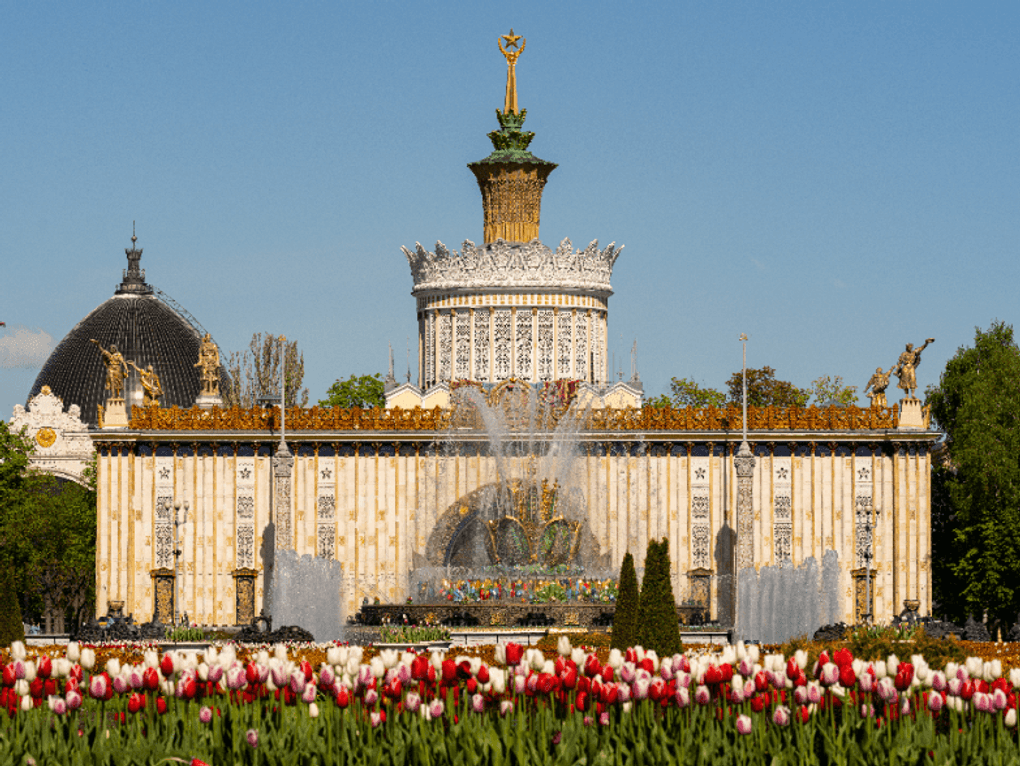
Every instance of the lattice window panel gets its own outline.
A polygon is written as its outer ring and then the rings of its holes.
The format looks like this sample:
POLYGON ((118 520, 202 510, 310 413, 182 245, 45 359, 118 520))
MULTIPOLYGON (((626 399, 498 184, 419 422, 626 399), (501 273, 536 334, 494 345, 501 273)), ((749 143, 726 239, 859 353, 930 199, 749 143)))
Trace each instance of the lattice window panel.
POLYGON ((427 389, 435 380, 435 356, 434 333, 434 315, 430 313, 426 315, 424 322, 424 364, 425 386, 427 389))
POLYGON ((512 376, 510 367, 512 335, 511 324, 511 312, 507 309, 495 311, 495 337, 494 341, 495 353, 495 379, 504 380, 512 376))
POLYGON ((170 568, 174 567, 173 542, 174 488, 174 457, 155 457, 155 494, 156 498, 154 536, 154 568, 170 568), (169 509, 164 506, 168 500, 172 504, 169 509))
POLYGON ((254 517, 254 496, 238 496, 236 499, 237 515, 239 519, 248 520, 252 520, 254 517))
POLYGON ((557 316, 557 378, 570 378, 571 370, 571 314, 561 311, 557 316))
POLYGON ((531 311, 519 311, 516 315, 515 349, 516 353, 516 374, 518 378, 530 379, 532 375, 533 325, 531 311))
POLYGON ((335 524, 320 524, 318 527, 318 535, 317 556, 328 559, 335 559, 335 524))
POLYGON ((696 519, 708 519, 710 512, 710 499, 707 493, 706 494, 692 497, 692 517, 696 519))
POLYGON ((335 498, 331 493, 327 495, 321 495, 317 498, 318 514, 318 519, 323 520, 327 519, 331 520, 335 518, 335 509, 336 505, 335 498))
POLYGON ((237 566, 240 568, 254 568, 254 528, 250 525, 246 524, 238 527, 237 532, 237 566))
POLYGON ((587 316, 583 313, 578 313, 575 317, 575 350, 576 354, 575 373, 577 379, 584 380, 589 380, 587 316))
POLYGON ((451 380, 452 327, 451 314, 447 312, 441 312, 438 316, 438 348, 437 352, 438 382, 451 380))
POLYGON ((489 343, 489 333, 490 319, 488 311, 476 311, 474 315, 474 347, 475 359, 474 364, 475 370, 474 379, 480 381, 489 380, 489 358, 490 354, 489 343))
POLYGON ((537 312, 538 338, 538 380, 554 380, 554 350, 553 313, 552 309, 542 309, 537 312))
POLYGON ((874 567, 873 550, 876 517, 873 513, 873 479, 871 475, 871 457, 855 460, 855 482, 856 486, 855 503, 855 561, 858 568, 867 566, 874 567), (870 534, 866 528, 870 519, 872 527, 870 534))
POLYGON ((470 359, 471 349, 471 319, 468 311, 456 312, 454 329, 455 337, 455 378, 462 379, 471 377, 470 359))
POLYGON ((790 521, 792 517, 792 498, 788 495, 779 495, 774 498, 774 519, 781 520, 790 521))
POLYGON ((775 560, 777 564, 789 563, 791 561, 792 539, 792 524, 788 523, 778 523, 774 525, 774 550, 775 560))
POLYGON ((708 525, 699 524, 693 526, 691 538, 692 542, 692 560, 694 568, 701 568, 710 569, 710 534, 708 525))
POLYGON ((602 323, 598 314, 593 313, 592 318, 592 329, 590 343, 593 359, 593 371, 595 382, 603 382, 608 380, 605 369, 605 365, 602 328, 602 323))

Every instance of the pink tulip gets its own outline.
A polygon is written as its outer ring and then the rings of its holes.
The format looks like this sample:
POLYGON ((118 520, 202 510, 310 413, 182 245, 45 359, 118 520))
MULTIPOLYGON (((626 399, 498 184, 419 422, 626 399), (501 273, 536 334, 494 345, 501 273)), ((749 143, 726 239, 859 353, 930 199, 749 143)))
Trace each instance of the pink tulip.
POLYGON ((972 702, 976 710, 980 712, 990 713, 994 711, 994 708, 991 695, 980 692, 975 692, 973 696, 972 702))
POLYGON ((208 706, 203 706, 199 712, 199 719, 203 724, 207 724, 211 722, 213 716, 212 709, 208 706))
POLYGON ((13 662, 12 665, 15 678, 19 680, 26 678, 26 664, 22 660, 18 659, 13 662))
POLYGON ((821 667, 820 680, 823 686, 831 686, 835 684, 839 681, 839 667, 832 663, 826 663, 821 667))
POLYGON ((822 697, 822 692, 821 687, 814 683, 810 683, 807 687, 807 695, 809 703, 814 704, 820 704, 822 697))
POLYGON ((709 704, 711 696, 708 687, 700 684, 696 689, 695 694, 695 702, 699 705, 705 705, 709 704))
POLYGON ((371 706, 375 705, 378 700, 379 696, 377 692, 373 689, 370 689, 365 692, 363 699, 366 706, 371 706))
POLYGON ((89 693, 95 699, 104 699, 108 690, 107 680, 104 674, 96 674, 90 677, 89 693))
POLYGON ((476 713, 483 713, 485 709, 485 700, 483 695, 476 693, 471 698, 471 704, 472 710, 476 713))
POLYGON ((114 690, 117 694, 124 694, 129 690, 130 686, 128 680, 122 676, 118 675, 112 679, 112 683, 114 690))
POLYGON ((599 721, 600 725, 604 726, 608 726, 610 722, 609 712, 607 710, 602 712, 599 716, 599 721))
POLYGON ((860 706, 860 713, 861 717, 866 718, 873 718, 875 714, 874 706, 868 703, 865 703, 860 706))
POLYGON ((246 733, 246 738, 249 745, 253 748, 257 748, 259 739, 259 735, 257 729, 249 729, 246 733))
POLYGON ((621 670, 621 679, 626 683, 631 684, 634 682, 636 675, 636 668, 633 662, 625 662, 621 670))
POLYGON ((327 665, 322 668, 319 679, 319 686, 327 690, 331 689, 334 685, 336 676, 332 666, 327 665))
POLYGON ((799 705, 807 704, 808 700, 808 694, 807 687, 799 686, 794 689, 793 699, 795 703, 799 705))
POLYGON ((443 702, 438 699, 434 699, 429 703, 428 710, 431 718, 435 719, 436 718, 442 717, 445 708, 443 702))
POLYGON ((404 706, 407 711, 412 714, 417 712, 421 704, 421 698, 416 692, 409 692, 404 699, 404 706))
POLYGON ((731 687, 729 694, 729 701, 738 705, 744 703, 744 695, 742 686, 731 687))
POLYGON ((641 701, 647 699, 650 685, 646 679, 641 678, 636 680, 633 686, 633 698, 638 701, 641 701))
POLYGON ((893 679, 886 676, 878 681, 876 686, 878 697, 888 704, 892 704, 898 700, 898 693, 895 687, 893 679))
POLYGON ((81 694, 77 691, 72 689, 67 692, 65 696, 65 701, 69 710, 76 710, 81 707, 83 699, 81 694))
POLYGON ((860 674, 858 680, 858 685, 861 692, 869 693, 873 691, 875 686, 875 677, 870 673, 865 670, 865 671, 860 674))
POLYGON ((933 671, 931 680, 933 689, 938 692, 942 692, 946 690, 947 686, 947 680, 945 674, 941 671, 933 671))
POLYGON ((738 666, 738 673, 742 676, 747 677, 752 675, 754 667, 753 663, 750 659, 750 657, 746 657, 741 660, 738 666))
POLYGON ((226 685, 228 689, 235 691, 243 689, 247 683, 247 679, 245 669, 239 665, 235 665, 226 672, 226 685))
POLYGON ((317 689, 315 683, 308 683, 301 694, 302 701, 307 704, 310 704, 316 700, 317 689))
POLYGON ((991 694, 993 708, 997 711, 1002 711, 1008 706, 1008 700, 1006 695, 1000 688, 996 688, 991 694))
POLYGON ((374 728, 378 728, 382 722, 382 714, 378 711, 373 711, 370 715, 371 726, 374 728))
POLYGON ((772 719, 774 724, 783 727, 787 726, 790 722, 791 717, 789 708, 783 706, 779 706, 774 709, 772 719))
POLYGON ((900 709, 900 715, 905 717, 910 715, 911 711, 911 702, 909 697, 905 696, 901 699, 900 709))
POLYGON ((736 720, 736 727, 739 734, 748 735, 752 732, 752 722, 751 718, 745 715, 739 715, 736 720))
POLYGON ((210 683, 217 684, 223 676, 223 667, 217 664, 209 668, 207 675, 207 679, 210 683))
POLYGON ((141 689, 144 685, 144 679, 143 670, 140 668, 132 668, 129 673, 128 680, 131 688, 136 690, 141 689))
POLYGON ((514 675, 514 693, 518 695, 524 694, 526 690, 526 685, 527 681, 525 676, 519 675, 514 675))
POLYGON ((949 679, 947 683, 947 692, 949 696, 958 697, 960 696, 963 688, 963 681, 957 677, 949 679))
POLYGON ((270 674, 274 685, 278 688, 284 688, 290 680, 287 672, 287 668, 282 665, 276 665, 271 668, 271 672, 270 674))
POLYGON ((745 682, 743 689, 743 695, 745 699, 749 699, 755 695, 756 689, 755 683, 752 679, 745 682))
POLYGON ((513 711, 514 706, 512 701, 508 700, 503 700, 500 704, 500 716, 504 717, 513 711))
POLYGON ((401 663, 395 668, 396 672, 396 676, 400 681, 402 686, 408 685, 412 679, 409 665, 401 663))
POLYGON ((688 688, 681 686, 677 688, 675 696, 677 706, 681 709, 686 708, 690 703, 690 696, 688 688))
POLYGON ((289 681, 290 691, 296 695, 300 695, 304 692, 307 682, 303 673, 299 671, 296 671, 291 674, 289 681))
POLYGON ((668 681, 673 679, 675 675, 670 662, 664 662, 660 665, 659 674, 664 681, 668 681))
POLYGON ((929 695, 927 701, 927 706, 930 711, 934 713, 940 712, 945 703, 941 694, 936 692, 929 695))

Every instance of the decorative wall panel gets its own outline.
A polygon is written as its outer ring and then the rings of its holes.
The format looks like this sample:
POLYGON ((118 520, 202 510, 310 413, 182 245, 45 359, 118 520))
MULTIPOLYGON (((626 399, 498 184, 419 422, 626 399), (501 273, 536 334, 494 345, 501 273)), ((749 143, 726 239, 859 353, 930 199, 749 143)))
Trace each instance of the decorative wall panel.
POLYGON ((589 380, 588 369, 588 341, 587 313, 578 311, 575 316, 575 330, 574 337, 576 358, 575 371, 576 378, 580 380, 589 380))
POLYGON ((174 509, 164 507, 167 502, 174 503, 174 458, 169 456, 155 456, 155 508, 154 521, 155 553, 153 567, 170 569, 174 568, 173 519, 174 509))
POLYGON ((772 491, 773 495, 773 554, 775 564, 782 566, 791 563, 792 543, 792 459, 788 457, 774 457, 772 461, 773 479, 772 491))
POLYGON ((571 377, 571 369, 572 331, 571 313, 561 310, 557 317, 557 377, 563 379, 571 377))
POLYGON ((694 568, 710 569, 710 535, 709 530, 711 511, 710 457, 690 457, 691 480, 691 517, 692 521, 691 550, 691 559, 694 568))
POLYGON ((554 380, 554 352, 553 313, 552 309, 540 309, 537 313, 538 339, 537 351, 538 367, 537 374, 540 381, 554 380))
POLYGON ((455 368, 454 379, 466 379, 471 377, 470 357, 471 353, 471 319, 468 311, 459 311, 454 314, 455 322, 455 368))
POLYGON ((452 344, 452 321, 450 312, 443 311, 437 315, 438 327, 438 347, 437 374, 439 382, 451 380, 452 344))
POLYGON ((871 556, 874 536, 873 497, 872 457, 856 456, 854 460, 855 502, 855 554, 854 559, 857 569, 868 565, 867 559, 871 556), (869 520, 872 524, 872 530, 868 528, 869 520))
POLYGON ((238 458, 236 462, 236 474, 235 493, 236 567, 241 568, 253 568, 255 564, 254 547, 255 469, 256 471, 255 458, 238 458))
POLYGON ((474 312, 474 379, 480 381, 489 381, 490 339, 490 314, 487 309, 474 312))
POLYGON ((533 330, 533 318, 531 312, 518 310, 516 314, 515 348, 516 360, 516 376, 526 380, 531 378, 532 372, 533 330))
POLYGON ((504 380, 512 376, 510 367, 512 335, 511 320, 511 313, 509 309, 496 309, 495 314, 495 380, 504 380))

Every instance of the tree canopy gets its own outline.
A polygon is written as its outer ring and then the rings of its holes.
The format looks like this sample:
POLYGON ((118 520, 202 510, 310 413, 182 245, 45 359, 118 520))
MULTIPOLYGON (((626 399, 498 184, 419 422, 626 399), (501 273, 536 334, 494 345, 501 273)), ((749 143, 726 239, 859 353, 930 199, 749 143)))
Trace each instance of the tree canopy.
MULTIPOLYGON (((857 398, 857 386, 846 386, 841 377, 825 375, 814 380, 809 388, 800 388, 788 381, 776 379, 776 370, 767 365, 759 369, 747 368, 747 394, 749 406, 762 407, 769 406, 786 408, 791 406, 804 407, 809 403, 822 406, 835 402, 842 405, 853 404, 857 398)), ((727 381, 725 391, 701 385, 691 378, 671 378, 670 393, 648 401, 651 406, 682 408, 725 407, 730 404, 740 406, 742 402, 742 371, 737 370, 727 381)))
MULTIPOLYGON (((229 390, 222 392, 227 406, 239 406, 249 408, 255 406, 259 397, 268 396, 280 397, 280 381, 281 345, 279 337, 270 333, 254 333, 247 349, 242 352, 230 352, 226 364, 231 381, 229 390)), ((308 406, 308 390, 302 387, 304 371, 303 353, 299 352, 297 341, 284 341, 286 406, 308 406)))
POLYGON ((926 391, 934 424, 945 433, 947 459, 933 469, 932 491, 934 580, 935 596, 945 614, 955 619, 963 619, 969 614, 980 616, 987 610, 992 620, 1009 625, 1020 611, 1020 353, 1011 326, 996 320, 986 332, 977 328, 973 347, 961 347, 948 362, 938 384, 926 391))
POLYGON ((373 375, 351 376, 346 380, 337 379, 327 390, 327 396, 317 403, 322 407, 333 407, 369 409, 375 407, 385 407, 385 394, 384 383, 379 373, 373 375))

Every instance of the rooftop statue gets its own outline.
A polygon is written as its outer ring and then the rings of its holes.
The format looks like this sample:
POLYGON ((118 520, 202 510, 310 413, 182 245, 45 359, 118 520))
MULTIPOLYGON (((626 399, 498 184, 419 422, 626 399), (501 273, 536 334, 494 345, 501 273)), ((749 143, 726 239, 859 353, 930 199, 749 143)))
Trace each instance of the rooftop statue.
POLYGON ((199 355, 199 359, 194 366, 201 368, 202 395, 219 396, 219 381, 220 359, 218 347, 212 339, 210 334, 206 333, 202 340, 199 355))
POLYGON ((139 380, 144 391, 143 402, 143 406, 160 406, 159 397, 163 395, 163 392, 160 379, 152 364, 148 365, 147 369, 139 368, 132 360, 127 363, 139 373, 139 380))
POLYGON ((127 365, 123 356, 117 349, 116 344, 111 344, 109 350, 104 349, 97 340, 90 338, 90 342, 96 344, 103 356, 107 374, 105 387, 110 393, 110 399, 123 399, 123 384, 128 372, 127 365))
POLYGON ((896 375, 899 379, 897 386, 906 392, 908 400, 914 398, 914 392, 917 387, 915 371, 921 360, 921 353, 930 343, 934 342, 935 338, 928 338, 920 348, 915 349, 912 343, 907 343, 905 351, 900 354, 897 364, 889 372, 896 375))
POLYGON ((885 393, 890 381, 890 377, 894 369, 892 366, 888 372, 883 372, 881 365, 871 377, 865 387, 864 392, 871 400, 871 407, 888 407, 885 393), (871 393, 868 392, 870 388, 871 393))

